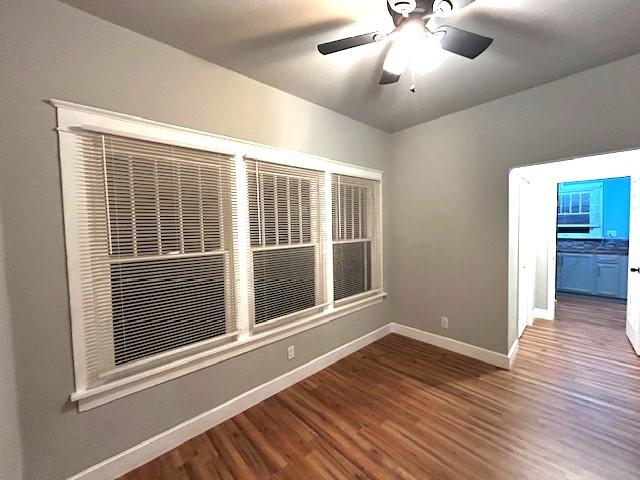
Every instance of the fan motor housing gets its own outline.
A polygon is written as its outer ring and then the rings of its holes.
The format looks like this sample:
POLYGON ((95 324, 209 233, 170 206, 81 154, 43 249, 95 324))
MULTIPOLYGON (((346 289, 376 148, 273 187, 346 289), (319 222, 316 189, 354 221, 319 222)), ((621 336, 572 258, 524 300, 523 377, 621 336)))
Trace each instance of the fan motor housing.
POLYGON ((391 10, 405 17, 407 16, 415 10, 417 5, 415 0, 388 0, 388 4, 391 10))
POLYGON ((396 27, 400 25, 407 17, 416 17, 425 18, 433 13, 433 4, 443 0, 387 0, 387 8, 391 16, 396 27))

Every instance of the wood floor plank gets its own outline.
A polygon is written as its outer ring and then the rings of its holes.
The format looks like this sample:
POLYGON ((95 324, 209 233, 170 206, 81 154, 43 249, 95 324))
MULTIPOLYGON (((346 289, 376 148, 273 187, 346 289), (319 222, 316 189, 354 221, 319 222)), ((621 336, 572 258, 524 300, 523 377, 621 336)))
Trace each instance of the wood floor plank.
POLYGON ((267 480, 311 479, 506 480, 640 480, 640 362, 624 335, 626 306, 619 302, 572 296, 559 299, 556 321, 538 321, 521 337, 519 354, 511 371, 504 371, 450 352, 396 335, 390 335, 216 427, 126 475, 121 480, 181 479, 188 480, 246 479, 267 480))

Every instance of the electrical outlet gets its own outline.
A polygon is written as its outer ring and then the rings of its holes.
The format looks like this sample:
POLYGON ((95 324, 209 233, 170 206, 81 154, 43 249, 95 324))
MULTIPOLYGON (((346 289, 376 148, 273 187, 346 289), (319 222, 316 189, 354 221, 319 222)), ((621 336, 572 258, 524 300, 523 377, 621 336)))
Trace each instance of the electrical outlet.
POLYGON ((442 316, 441 317, 441 327, 447 329, 449 328, 449 321, 448 317, 442 316))
POLYGON ((295 347, 293 346, 289 346, 287 350, 287 356, 288 360, 292 360, 295 356, 295 347))

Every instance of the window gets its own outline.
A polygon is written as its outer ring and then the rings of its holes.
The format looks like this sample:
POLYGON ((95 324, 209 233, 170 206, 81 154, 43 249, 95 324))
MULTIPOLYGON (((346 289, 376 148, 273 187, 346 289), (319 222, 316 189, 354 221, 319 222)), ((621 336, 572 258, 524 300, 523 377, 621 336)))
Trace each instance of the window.
POLYGON ((231 357, 311 328, 382 301, 380 190, 381 173, 302 154, 293 153, 84 106, 52 101, 57 108, 75 379, 75 391, 71 396, 81 411, 214 364, 231 357))
POLYGON ((602 238, 601 220, 602 216, 602 182, 580 182, 575 184, 569 183, 559 185, 558 208, 558 234, 560 238, 602 238))
POLYGON ((176 353, 185 348, 203 347, 207 342, 232 338, 236 330, 233 275, 232 224, 233 160, 228 156, 111 135, 84 133, 79 136, 75 172, 82 181, 75 197, 80 253, 79 258, 83 304, 83 325, 89 386, 103 383, 121 367, 133 369, 142 361, 169 352, 176 353))
POLYGON ((332 178, 332 219, 334 300, 337 301, 375 291, 380 289, 377 257, 379 253, 379 236, 379 182, 334 174, 332 178))
POLYGON ((324 304, 323 277, 324 173, 253 160, 247 160, 247 170, 251 247, 251 258, 253 265, 253 319, 256 326, 278 319, 289 318, 293 315, 308 311, 324 304))

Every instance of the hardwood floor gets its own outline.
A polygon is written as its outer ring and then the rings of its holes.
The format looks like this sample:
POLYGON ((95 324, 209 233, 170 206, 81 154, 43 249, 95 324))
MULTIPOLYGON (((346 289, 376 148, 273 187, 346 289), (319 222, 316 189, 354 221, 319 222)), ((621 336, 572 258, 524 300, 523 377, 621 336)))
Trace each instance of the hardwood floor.
POLYGON ((624 330, 626 322, 626 302, 621 300, 613 299, 609 300, 596 297, 566 294, 562 294, 557 296, 558 300, 556 311, 557 319, 561 321, 573 321, 593 323, 599 325, 617 328, 624 330))
POLYGON ((623 311, 620 304, 571 298, 560 302, 557 321, 538 321, 524 333, 513 371, 504 371, 404 337, 390 335, 190 441, 125 476, 123 480, 296 479, 437 479, 628 480, 640 478, 640 360, 633 352, 624 335, 623 311))

